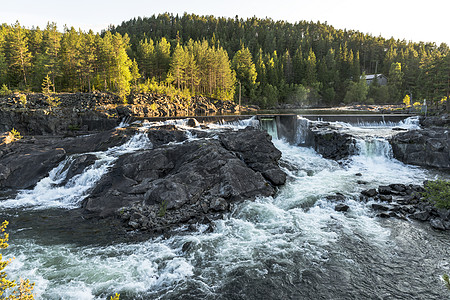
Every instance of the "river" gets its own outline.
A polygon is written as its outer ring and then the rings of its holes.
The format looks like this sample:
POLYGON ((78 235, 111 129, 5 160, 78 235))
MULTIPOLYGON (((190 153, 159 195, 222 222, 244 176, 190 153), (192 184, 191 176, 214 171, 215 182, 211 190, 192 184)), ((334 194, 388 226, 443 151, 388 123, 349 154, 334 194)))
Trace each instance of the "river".
POLYGON ((370 204, 358 201, 360 192, 364 189, 392 183, 419 184, 438 175, 435 171, 407 165, 392 158, 391 149, 385 138, 391 134, 393 125, 377 124, 359 126, 341 125, 358 140, 359 153, 341 164, 323 158, 312 149, 294 146, 274 138, 274 144, 282 153, 282 164, 288 174, 288 181, 278 192, 275 197, 261 198, 235 205, 230 213, 215 222, 213 232, 207 231, 205 225, 198 225, 195 233, 180 228, 179 233, 170 237, 144 238, 137 233, 117 234, 106 221, 98 221, 95 227, 76 224, 77 220, 69 210, 76 210, 85 194, 121 153, 138 150, 147 141, 140 135, 127 145, 96 154, 99 162, 94 169, 86 170, 84 178, 73 179, 72 190, 54 190, 50 182, 59 180, 57 170, 31 191, 25 191, 16 195, 5 193, 0 198, 1 217, 10 220, 10 247, 4 252, 6 257, 16 257, 6 270, 13 278, 24 277, 36 283, 35 290, 38 299, 107 299, 116 292, 121 294, 121 299, 448 299, 450 295, 440 278, 444 273, 450 273, 450 232, 433 231, 428 223, 420 223, 411 220, 383 219, 377 217, 370 204), (346 213, 334 211, 335 202, 328 197, 341 193, 350 209, 346 213), (365 185, 358 184, 357 180, 369 182, 365 185))

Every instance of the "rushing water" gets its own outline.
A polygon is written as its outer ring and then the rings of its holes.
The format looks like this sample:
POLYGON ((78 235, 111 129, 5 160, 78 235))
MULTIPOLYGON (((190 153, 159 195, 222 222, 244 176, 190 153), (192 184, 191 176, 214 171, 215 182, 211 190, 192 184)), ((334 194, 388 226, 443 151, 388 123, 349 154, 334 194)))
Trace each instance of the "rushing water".
MULTIPOLYGON (((104 299, 116 292, 121 293, 121 299, 447 299, 450 295, 440 280, 440 275, 450 272, 450 233, 431 230, 428 224, 402 220, 376 218, 369 204, 358 202, 360 190, 391 183, 421 183, 424 179, 433 178, 435 173, 416 167, 409 166, 392 159, 390 147, 384 138, 392 132, 390 124, 355 126, 343 124, 343 128, 356 136, 359 152, 343 165, 323 158, 311 149, 290 145, 280 140, 273 140, 276 147, 282 151, 282 164, 289 176, 287 184, 281 188, 275 197, 262 198, 236 205, 231 213, 215 223, 213 232, 204 232, 206 228, 200 225, 196 233, 188 233, 180 229, 180 234, 171 237, 135 241, 136 234, 130 233, 128 242, 104 235, 112 230, 99 222, 97 229, 85 228, 85 238, 69 234, 74 221, 68 217, 66 226, 52 229, 52 219, 64 218, 66 210, 77 206, 88 190, 81 187, 92 186, 122 152, 137 150, 149 144, 142 137, 134 139, 129 145, 96 154, 99 160, 81 175, 92 179, 73 178, 63 187, 53 184, 65 175, 55 170, 32 191, 25 191, 0 203, 5 217, 11 221, 10 234, 11 245, 5 255, 17 257, 7 270, 9 274, 28 278, 36 283, 35 290, 39 299, 104 299), (346 213, 334 211, 335 202, 326 197, 341 192, 350 208, 346 213), (79 187, 76 194, 66 191, 73 187, 79 187), (357 180, 367 181, 367 185, 361 186, 357 180), (102 241, 92 237, 102 236, 102 241)), ((255 123, 251 120, 241 126, 255 123)))

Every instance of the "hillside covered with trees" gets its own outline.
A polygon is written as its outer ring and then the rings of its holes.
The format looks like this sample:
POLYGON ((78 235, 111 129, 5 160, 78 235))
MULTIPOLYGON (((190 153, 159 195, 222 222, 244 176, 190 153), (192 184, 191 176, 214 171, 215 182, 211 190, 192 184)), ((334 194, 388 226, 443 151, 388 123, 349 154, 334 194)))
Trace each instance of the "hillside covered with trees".
POLYGON ((351 30, 338 30, 327 24, 302 21, 294 24, 268 19, 258 19, 220 18, 187 14, 180 17, 165 13, 147 18, 138 18, 124 22, 119 26, 111 26, 100 34, 78 31, 73 28, 64 28, 63 32, 58 31, 55 24, 50 22, 44 30, 38 28, 26 29, 18 23, 11 25, 3 24, 0 28, 0 86, 4 84, 11 90, 40 91, 44 79, 48 76, 52 80, 54 92, 69 92, 97 90, 114 92, 124 97, 132 91, 180 94, 187 98, 198 95, 227 100, 237 99, 240 86, 244 103, 256 104, 266 108, 285 103, 305 105, 337 105, 343 102, 382 103, 401 103, 405 95, 412 95, 412 102, 427 100, 437 102, 445 101, 450 93, 450 50, 447 44, 416 43, 373 36, 351 30), (376 82, 368 87, 362 75, 382 73, 389 79, 387 85, 381 85, 376 82))

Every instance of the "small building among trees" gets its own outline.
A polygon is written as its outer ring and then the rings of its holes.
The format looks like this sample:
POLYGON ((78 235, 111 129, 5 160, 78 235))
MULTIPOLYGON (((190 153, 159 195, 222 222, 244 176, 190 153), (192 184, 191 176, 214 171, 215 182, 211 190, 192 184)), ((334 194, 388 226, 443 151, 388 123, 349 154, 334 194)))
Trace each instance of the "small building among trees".
POLYGON ((378 85, 382 86, 387 85, 387 78, 385 75, 381 74, 373 74, 369 75, 365 75, 365 78, 367 85, 371 85, 372 83, 375 79, 376 78, 378 85))

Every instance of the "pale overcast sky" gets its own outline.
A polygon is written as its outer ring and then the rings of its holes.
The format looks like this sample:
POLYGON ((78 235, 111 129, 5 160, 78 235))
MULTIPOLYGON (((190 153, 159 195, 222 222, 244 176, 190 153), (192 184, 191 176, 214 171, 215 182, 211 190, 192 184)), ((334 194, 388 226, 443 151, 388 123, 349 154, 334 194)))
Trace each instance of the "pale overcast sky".
POLYGON ((326 22, 336 28, 357 30, 377 36, 380 35, 386 38, 404 39, 414 41, 435 42, 439 45, 443 41, 450 45, 450 0, 407 1, 387 0, 368 1, 354 0, 299 0, 295 1, 279 0, 223 0, 219 1, 207 0, 160 0, 156 1, 134 0, 121 1, 117 0, 77 0, 73 1, 55 0, 25 0, 11 1, 1 0, 0 11, 0 23, 14 24, 17 19, 25 27, 38 26, 44 28, 48 21, 57 22, 59 30, 63 29, 64 24, 85 30, 92 29, 99 32, 110 24, 117 25, 122 22, 138 16, 144 17, 166 12, 181 15, 185 12, 201 15, 209 15, 229 17, 237 16, 244 18, 255 16, 260 18, 269 17, 275 20, 286 20, 293 23, 301 20, 326 22))

